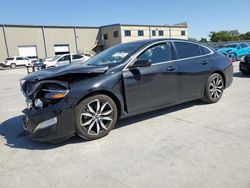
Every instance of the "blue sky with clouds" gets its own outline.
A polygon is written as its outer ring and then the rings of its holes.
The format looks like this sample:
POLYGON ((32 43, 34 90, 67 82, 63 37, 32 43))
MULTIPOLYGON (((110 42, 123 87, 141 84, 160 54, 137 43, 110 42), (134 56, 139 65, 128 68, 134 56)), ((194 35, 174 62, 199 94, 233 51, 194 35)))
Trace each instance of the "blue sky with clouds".
POLYGON ((90 1, 86 0, 32 0, 1 0, 0 3, 1 7, 0 14, 0 24, 27 24, 50 25, 72 25, 97 26, 117 23, 132 24, 173 24, 185 21, 187 21, 189 25, 189 36, 197 38, 203 37, 207 38, 210 32, 210 31, 229 30, 236 29, 242 32, 250 31, 250 21, 249 17, 250 5, 250 0, 165 0, 104 0, 94 0, 90 1))

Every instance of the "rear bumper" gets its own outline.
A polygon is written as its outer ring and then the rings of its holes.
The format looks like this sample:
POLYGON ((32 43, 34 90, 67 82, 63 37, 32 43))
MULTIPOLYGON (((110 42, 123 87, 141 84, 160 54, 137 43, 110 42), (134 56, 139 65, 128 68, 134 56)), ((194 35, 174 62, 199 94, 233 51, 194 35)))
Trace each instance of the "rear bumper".
POLYGON ((250 63, 246 63, 240 62, 239 66, 239 70, 242 72, 246 73, 250 73, 250 63))
POLYGON ((233 66, 231 65, 226 69, 224 70, 225 80, 225 88, 226 88, 230 87, 233 81, 233 66))
POLYGON ((68 138, 74 135, 75 134, 74 123, 74 113, 72 108, 66 104, 64 102, 63 104, 59 103, 58 104, 42 109, 35 110, 29 109, 27 109, 23 110, 24 115, 23 122, 23 128, 28 134, 31 139, 34 140, 42 142, 57 142, 68 138), (45 126, 44 126, 48 121, 50 121, 51 122, 45 126), (50 120, 55 119, 57 120, 55 121, 51 121, 50 120))

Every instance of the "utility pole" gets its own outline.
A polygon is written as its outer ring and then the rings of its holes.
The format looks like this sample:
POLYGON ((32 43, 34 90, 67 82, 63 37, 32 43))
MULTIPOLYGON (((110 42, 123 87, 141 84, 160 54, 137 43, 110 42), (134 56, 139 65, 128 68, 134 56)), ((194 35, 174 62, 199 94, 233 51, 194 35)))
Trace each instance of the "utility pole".
POLYGON ((152 36, 151 29, 151 25, 149 25, 149 37, 151 40, 152 36))
POLYGON ((78 44, 76 32, 76 27, 74 27, 74 31, 75 41, 76 49, 77 53, 79 53, 78 46, 78 44))
POLYGON ((169 38, 172 38, 171 27, 169 24, 169 38))
POLYGON ((3 30, 4 40, 7 54, 8 58, 10 56, 9 52, 8 47, 6 36, 5 30, 5 26, 3 24, 2 28, 3 30))
POLYGON ((48 57, 47 51, 46 40, 45 39, 44 26, 42 26, 42 30, 43 40, 45 53, 45 56, 48 57))

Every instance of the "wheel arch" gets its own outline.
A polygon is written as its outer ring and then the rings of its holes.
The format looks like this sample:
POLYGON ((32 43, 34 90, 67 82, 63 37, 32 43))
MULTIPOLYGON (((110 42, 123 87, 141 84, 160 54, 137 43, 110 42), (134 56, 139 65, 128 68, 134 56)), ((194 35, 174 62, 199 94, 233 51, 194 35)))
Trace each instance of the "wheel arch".
POLYGON ((209 76, 215 73, 220 74, 223 79, 224 84, 224 88, 225 90, 226 80, 225 76, 223 72, 224 71, 217 70, 215 71, 213 71, 209 76))
POLYGON ((118 115, 119 118, 122 115, 123 111, 123 109, 122 111, 124 104, 123 106, 122 102, 117 95, 116 96, 113 92, 106 90, 95 90, 97 91, 92 91, 83 96, 77 103, 76 105, 78 105, 80 102, 89 97, 100 94, 106 95, 112 99, 115 103, 117 107, 118 115))

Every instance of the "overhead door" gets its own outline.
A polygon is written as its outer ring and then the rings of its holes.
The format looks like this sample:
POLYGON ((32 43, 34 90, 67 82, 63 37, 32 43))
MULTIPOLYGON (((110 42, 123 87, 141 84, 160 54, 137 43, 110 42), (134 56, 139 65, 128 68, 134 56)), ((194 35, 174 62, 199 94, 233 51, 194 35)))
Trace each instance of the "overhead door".
POLYGON ((69 46, 68 44, 58 44, 54 45, 55 56, 56 55, 66 54, 70 53, 69 46))
POLYGON ((19 56, 27 57, 32 58, 37 58, 37 51, 36 46, 18 46, 19 56))

